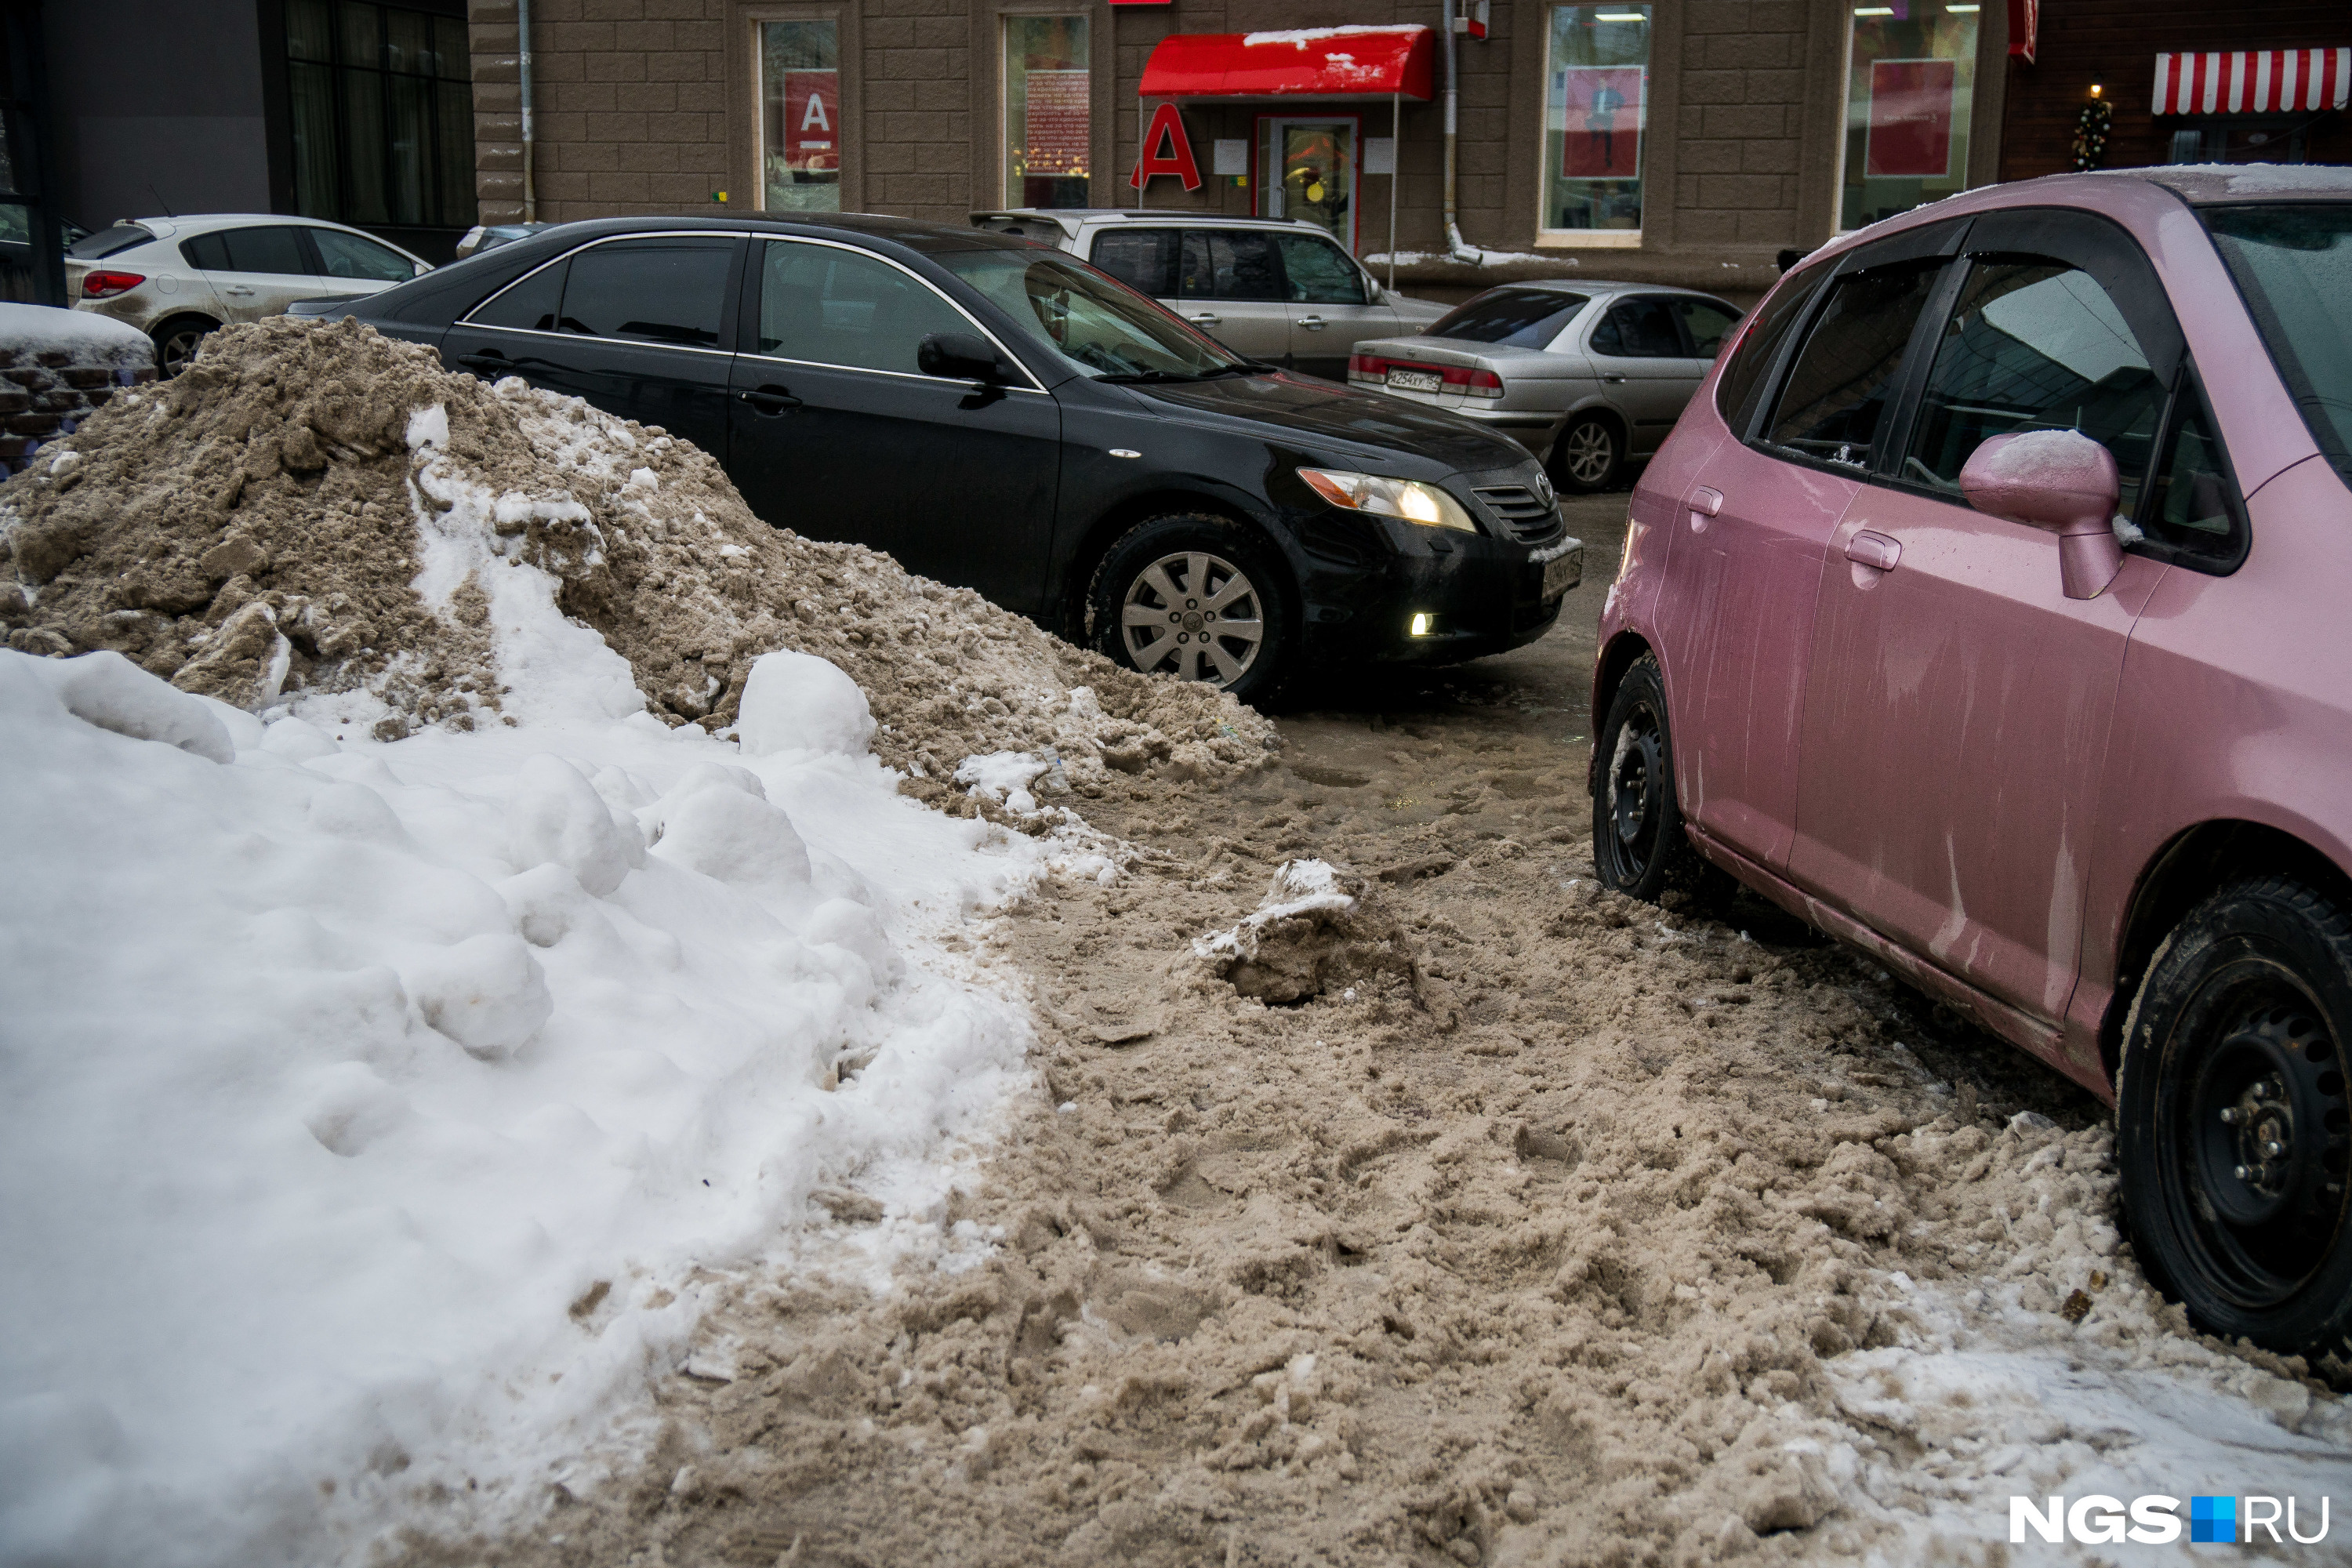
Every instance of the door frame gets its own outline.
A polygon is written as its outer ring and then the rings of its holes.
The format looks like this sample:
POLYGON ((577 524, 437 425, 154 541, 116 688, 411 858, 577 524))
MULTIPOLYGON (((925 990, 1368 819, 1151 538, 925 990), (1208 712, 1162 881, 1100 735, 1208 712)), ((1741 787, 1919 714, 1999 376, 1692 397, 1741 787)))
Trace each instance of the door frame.
POLYGON ((1250 187, 1251 216, 1262 218, 1268 216, 1263 210, 1264 180, 1267 127, 1277 124, 1346 125, 1350 131, 1349 171, 1351 184, 1349 209, 1350 229, 1344 242, 1350 258, 1360 258, 1360 228, 1363 147, 1363 113, 1347 111, 1318 114, 1260 113, 1253 119, 1250 187))

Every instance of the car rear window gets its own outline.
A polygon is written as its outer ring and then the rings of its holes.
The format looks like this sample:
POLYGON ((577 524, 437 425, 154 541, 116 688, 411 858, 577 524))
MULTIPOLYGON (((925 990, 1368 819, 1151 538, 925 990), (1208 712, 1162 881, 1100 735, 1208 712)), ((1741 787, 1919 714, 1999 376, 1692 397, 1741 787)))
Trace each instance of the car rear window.
POLYGON ((202 270, 309 277, 314 270, 297 227, 270 226, 221 230, 191 237, 179 247, 186 263, 202 270))
POLYGON ((1475 297, 1426 330, 1425 335, 1497 345, 1538 349, 1549 347, 1571 317, 1587 304, 1590 297, 1554 290, 1501 288, 1475 297))
POLYGON ((1177 297, 1176 274, 1180 245, 1176 229, 1113 229, 1096 237, 1091 258, 1095 266, 1146 295, 1159 300, 1177 297))
POLYGON ((1804 308, 1833 268, 1825 264, 1790 278, 1750 316, 1744 329, 1734 341, 1732 357, 1718 378, 1715 391, 1718 413, 1734 430, 1744 434, 1764 378, 1787 335, 1804 314, 1804 308))
POLYGON ((67 255, 72 258, 87 260, 101 259, 139 245, 152 241, 156 237, 144 227, 134 224, 119 224, 82 237, 68 247, 67 255))
POLYGON ((2294 397, 2315 440, 2337 471, 2352 479, 2352 201, 2203 208, 2200 214, 2247 303, 2281 375, 2294 397))

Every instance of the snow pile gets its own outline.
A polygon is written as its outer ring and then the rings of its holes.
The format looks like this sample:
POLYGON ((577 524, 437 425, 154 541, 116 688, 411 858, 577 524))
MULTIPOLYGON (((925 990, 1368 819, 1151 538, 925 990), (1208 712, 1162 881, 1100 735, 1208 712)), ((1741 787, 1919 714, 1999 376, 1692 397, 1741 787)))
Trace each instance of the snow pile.
POLYGON ((125 372, 153 368, 155 361, 154 344, 145 334, 126 322, 89 311, 20 303, 0 302, 0 353, 25 357, 63 351, 78 364, 112 366, 125 372))
MULTIPOLYGON (((0 652, 0 818, 10 824, 10 897, 0 906, 0 1558, 141 1563, 320 1561, 355 1550, 388 1513, 437 1486, 537 1502, 551 1460, 672 1363, 699 1310, 698 1271, 767 1255, 821 1215, 818 1190, 854 1180, 893 1193, 896 1246, 940 1247, 941 1140, 980 1131, 1019 1079, 1026 1027, 1018 1006, 940 973, 924 933, 1034 875, 1031 843, 919 808, 871 756, 853 752, 860 697, 836 668, 789 654, 754 667, 762 726, 789 711, 844 744, 759 751, 656 723, 573 712, 561 721, 345 743, 295 716, 268 724, 100 653, 67 661, 0 652)), ((572 658, 626 690, 627 671, 589 635, 572 658)), ((543 675, 501 667, 541 711, 562 706, 543 675)), ((578 632, 556 616, 539 572, 541 635, 578 632)))
POLYGON ((65 444, 71 464, 42 466, 0 488, 0 624, 17 650, 52 655, 110 648, 179 687, 258 711, 294 695, 345 695, 336 716, 394 738, 423 723, 466 730, 511 715, 490 649, 508 565, 538 566, 554 606, 624 656, 608 691, 573 695, 614 713, 644 700, 663 721, 723 731, 740 717, 753 662, 778 648, 816 653, 840 667, 867 696, 882 761, 938 782, 976 752, 1055 750, 1079 792, 1099 791, 1118 773, 1213 779, 1261 763, 1272 727, 1223 695, 1201 686, 1145 678, 1069 646, 972 594, 909 575, 885 555, 774 530, 753 516, 714 461, 689 443, 509 380, 494 386, 443 371, 435 353, 356 326, 280 319, 215 333, 195 366, 163 391, 120 395, 65 444))

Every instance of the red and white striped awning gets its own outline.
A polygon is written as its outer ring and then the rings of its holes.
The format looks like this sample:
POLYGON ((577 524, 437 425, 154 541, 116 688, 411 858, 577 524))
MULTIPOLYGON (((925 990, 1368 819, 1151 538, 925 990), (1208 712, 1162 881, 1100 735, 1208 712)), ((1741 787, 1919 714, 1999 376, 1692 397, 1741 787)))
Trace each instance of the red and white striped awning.
POLYGON ((2158 53, 2156 58, 2153 113, 2159 114, 2265 113, 2346 108, 2352 92, 2352 48, 2308 48, 2222 53, 2158 53))

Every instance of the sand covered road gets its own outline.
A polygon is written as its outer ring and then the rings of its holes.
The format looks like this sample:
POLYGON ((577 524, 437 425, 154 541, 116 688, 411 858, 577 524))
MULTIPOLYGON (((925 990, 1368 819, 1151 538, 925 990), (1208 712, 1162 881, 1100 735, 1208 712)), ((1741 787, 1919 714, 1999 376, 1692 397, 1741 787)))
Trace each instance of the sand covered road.
MULTIPOLYGON (((2008 1494, 2226 1490, 2244 1473, 2312 1495, 2352 1481, 2352 1415, 2296 1366, 2201 1342, 2147 1289, 2116 1237, 2104 1113, 2094 1100, 1758 906, 1664 911, 1600 894, 1591 881, 1583 694, 1597 582, 1536 647, 1459 671, 1304 690, 1284 715, 1281 764, 1227 784, 1082 803, 1094 826, 1129 845, 1116 881, 1057 884, 966 933, 971 956, 1033 999, 1038 1089, 931 1221, 969 1244, 961 1268, 904 1273, 879 1296, 855 1279, 881 1203, 844 1192, 824 1200, 840 1284, 799 1268, 734 1276, 692 1359, 660 1384, 658 1436, 625 1486, 565 1488, 526 1535, 415 1548, 430 1563, 1331 1564, 2006 1562, 2008 1494)), ((1598 578, 1615 558, 1614 506, 1577 518, 1598 578)))

